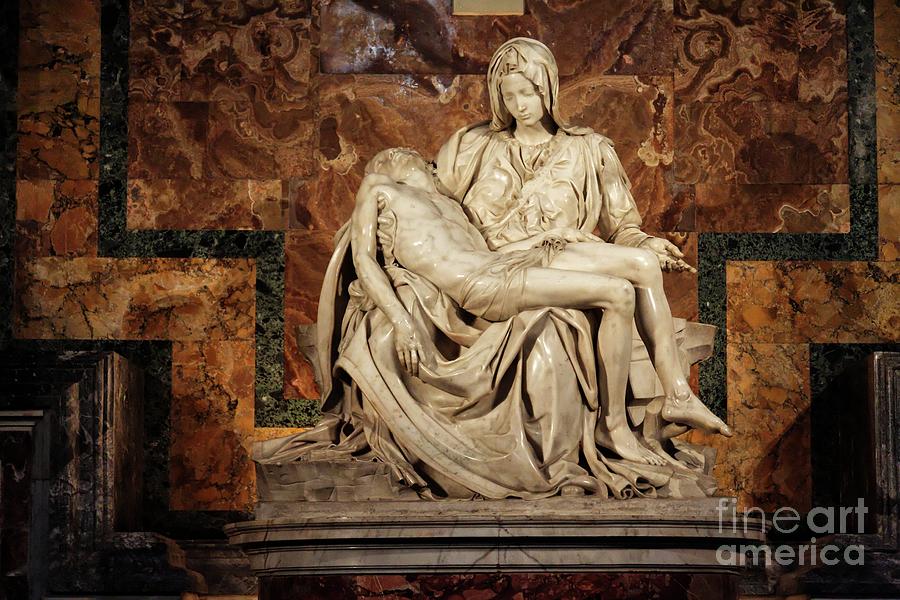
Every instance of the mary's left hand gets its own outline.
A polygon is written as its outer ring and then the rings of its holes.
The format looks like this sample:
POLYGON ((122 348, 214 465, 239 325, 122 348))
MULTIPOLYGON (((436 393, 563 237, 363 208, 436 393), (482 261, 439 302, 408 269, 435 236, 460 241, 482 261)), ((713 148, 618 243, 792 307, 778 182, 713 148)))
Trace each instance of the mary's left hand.
POLYGON ((639 247, 650 250, 656 254, 659 260, 662 271, 687 271, 696 273, 696 269, 683 260, 684 255, 679 248, 669 241, 665 239, 656 237, 648 237, 639 247))

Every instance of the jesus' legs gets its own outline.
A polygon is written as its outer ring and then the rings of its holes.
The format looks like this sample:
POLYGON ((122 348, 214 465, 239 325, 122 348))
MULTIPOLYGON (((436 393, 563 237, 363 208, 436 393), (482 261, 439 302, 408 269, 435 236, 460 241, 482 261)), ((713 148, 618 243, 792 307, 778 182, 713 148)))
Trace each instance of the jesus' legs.
POLYGON ((631 326, 634 310, 634 288, 628 281, 619 278, 582 272, 543 268, 530 268, 526 271, 525 286, 518 308, 525 310, 551 306, 565 308, 588 309, 603 309, 603 314, 597 336, 597 350, 600 387, 601 417, 605 422, 607 434, 597 441, 628 460, 649 464, 663 464, 663 460, 639 443, 627 423, 624 402, 631 355, 631 326))
POLYGON ((628 280, 634 286, 636 294, 636 324, 641 337, 645 343, 666 395, 662 415, 667 420, 702 428, 728 436, 732 434, 731 428, 706 408, 692 392, 681 367, 677 352, 672 316, 663 287, 662 276, 656 256, 647 250, 593 242, 569 244, 551 263, 551 268, 600 273, 628 280))

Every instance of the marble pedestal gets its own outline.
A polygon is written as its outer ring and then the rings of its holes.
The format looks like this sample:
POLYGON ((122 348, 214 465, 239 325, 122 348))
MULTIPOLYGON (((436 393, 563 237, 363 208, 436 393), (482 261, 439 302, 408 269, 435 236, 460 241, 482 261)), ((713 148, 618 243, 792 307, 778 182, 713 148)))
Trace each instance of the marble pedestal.
POLYGON ((240 546, 250 559, 252 571, 260 578, 313 575, 532 572, 674 572, 736 574, 739 567, 721 564, 716 555, 721 545, 764 544, 765 536, 761 522, 751 519, 745 524, 731 522, 729 512, 717 509, 725 499, 675 500, 643 499, 620 501, 557 497, 541 501, 516 500, 431 502, 421 501, 321 502, 260 502, 255 521, 231 524, 225 529, 231 543, 240 546))

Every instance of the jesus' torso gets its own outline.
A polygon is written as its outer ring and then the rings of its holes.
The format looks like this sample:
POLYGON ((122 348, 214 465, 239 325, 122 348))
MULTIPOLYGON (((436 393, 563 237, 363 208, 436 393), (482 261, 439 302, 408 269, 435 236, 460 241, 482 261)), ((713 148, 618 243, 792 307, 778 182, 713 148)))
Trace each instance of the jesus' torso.
POLYGON ((389 253, 406 269, 425 277, 452 297, 456 297, 468 276, 497 256, 490 251, 480 233, 468 220, 459 204, 446 196, 402 184, 378 184, 373 190, 378 198, 379 220, 379 237, 390 240, 389 253))

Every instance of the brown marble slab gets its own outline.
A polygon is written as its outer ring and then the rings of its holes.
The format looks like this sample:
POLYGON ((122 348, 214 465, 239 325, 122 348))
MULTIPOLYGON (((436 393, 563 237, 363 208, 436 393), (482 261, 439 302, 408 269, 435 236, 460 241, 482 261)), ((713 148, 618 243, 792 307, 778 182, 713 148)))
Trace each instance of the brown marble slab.
POLYGON ((310 0, 244 0, 238 1, 216 0, 181 0, 184 4, 184 18, 190 25, 208 27, 217 27, 240 26, 259 15, 268 15, 287 20, 301 18, 310 16, 310 0))
POLYGON ((287 179, 295 177, 308 177, 314 172, 315 164, 313 159, 314 111, 311 105, 303 103, 284 104, 263 102, 231 101, 218 101, 210 104, 209 126, 204 173, 206 178, 261 179, 287 179))
POLYGON ((262 99, 270 101, 299 101, 305 99, 309 92, 310 72, 312 67, 308 18, 287 18, 272 12, 250 15, 236 22, 209 24, 206 19, 208 13, 196 12, 186 15, 181 25, 181 64, 177 91, 179 100, 202 101, 224 100, 251 101, 262 99))
POLYGON ((727 333, 730 342, 799 343, 872 343, 900 341, 900 262, 729 262, 726 267, 727 289, 727 333))
POLYGON ((391 2, 373 2, 369 0, 331 0, 321 4, 321 70, 326 73, 419 74, 485 74, 492 53, 503 41, 516 36, 532 37, 546 43, 555 53, 562 80, 579 75, 618 74, 670 74, 672 67, 672 3, 649 0, 622 3, 581 1, 568 2, 544 1, 527 2, 524 16, 452 16, 452 0, 406 0, 391 2), (572 44, 571 40, 590 40, 585 43, 572 44))
POLYGON ((129 97, 134 100, 155 101, 176 101, 181 73, 182 36, 181 23, 184 8, 182 0, 130 0, 129 15, 130 19, 129 76, 129 97))
POLYGON ((17 106, 20 112, 35 113, 50 111, 63 104, 76 103, 84 114, 99 118, 100 41, 99 36, 99 3, 80 1, 82 12, 75 21, 66 19, 67 10, 59 2, 48 2, 46 8, 29 25, 27 15, 23 15, 19 46, 19 61, 17 106))
POLYGON ((199 179, 203 176, 206 157, 209 126, 209 104, 201 102, 175 102, 163 103, 130 101, 128 113, 128 177, 148 179, 199 179))
POLYGON ((284 394, 286 398, 319 398, 319 393, 311 365, 299 350, 297 342, 297 327, 316 323, 319 298, 324 275, 333 250, 333 233, 327 232, 288 231, 285 241, 285 295, 284 304, 285 326, 285 371, 284 394))
POLYGON ((99 174, 97 156, 99 145, 99 121, 74 109, 70 104, 51 111, 39 113, 19 114, 18 125, 18 144, 17 177, 24 179, 97 179, 99 174))
POLYGON ((878 189, 879 205, 879 234, 880 260, 891 261, 900 259, 900 185, 879 185, 878 189))
POLYGON ((900 7, 890 0, 875 0, 876 81, 877 125, 878 179, 879 183, 900 183, 900 125, 900 46, 897 33, 900 29, 900 7))
POLYGON ((685 202, 686 196, 674 193, 674 103, 671 77, 607 75, 581 78, 562 87, 559 103, 565 118, 574 123, 588 126, 614 140, 615 148, 632 184, 632 193, 643 217, 645 227, 657 231, 686 231, 690 225, 689 204, 685 202))
POLYGON ((718 495, 736 496, 742 508, 758 507, 766 511, 773 511, 785 505, 802 512, 811 508, 810 401, 809 350, 807 344, 772 344, 756 343, 729 343, 727 349, 728 423, 736 430, 732 439, 693 432, 689 439, 718 449, 714 474, 719 485, 718 495))
POLYGON ((735 184, 709 183, 695 185, 696 201, 696 226, 698 231, 711 232, 775 232, 848 233, 850 229, 849 194, 849 184, 819 185, 795 184, 735 184))
POLYGON ((16 256, 20 258, 47 256, 97 256, 98 227, 97 214, 99 185, 95 180, 19 180, 16 184, 16 256))
POLYGON ((286 203, 282 196, 282 182, 278 180, 236 180, 219 178, 210 180, 176 179, 133 179, 128 182, 127 224, 129 229, 143 229, 232 230, 241 229, 264 230, 285 230, 287 216, 286 203))
POLYGON ((829 102, 840 98, 847 93, 847 73, 846 0, 807 0, 799 6, 798 35, 799 39, 798 97, 799 101, 812 101, 829 102))
POLYGON ((748 102, 737 100, 718 103, 698 102, 677 105, 675 112, 676 143, 675 156, 675 180, 680 183, 837 183, 848 183, 847 104, 845 98, 831 103, 765 102, 748 102))
POLYGON ((20 49, 17 97, 18 123, 17 177, 28 179, 79 179, 98 178, 97 154, 99 147, 99 66, 100 57, 99 0, 75 0, 71 2, 56 0, 31 0, 22 3, 20 10, 20 49))
MULTIPOLYGON (((664 273, 664 286, 673 316, 683 318, 694 321, 698 321, 698 282, 696 273, 684 272, 672 273, 664 273)), ((647 229, 648 233, 656 234, 673 242, 685 255, 685 259, 691 266, 698 267, 698 237, 696 233, 663 233, 647 229)))
POLYGON ((676 0, 674 4, 675 67, 675 95, 680 103, 738 100, 743 101, 777 100, 786 101, 798 100, 798 82, 799 46, 797 35, 798 4, 787 0, 737 0, 733 2, 699 2, 695 0, 676 0))
POLYGON ((251 259, 150 259, 70 258, 48 257, 24 261, 17 269, 13 318, 14 336, 27 339, 147 339, 198 340, 253 339, 255 324, 255 265, 251 259))
POLYGON ((250 450, 254 437, 254 399, 255 349, 253 340, 211 342, 202 341, 174 342, 172 350, 172 403, 170 417, 172 442, 169 449, 170 510, 252 510, 255 481, 255 473, 250 450))
POLYGON ((333 232, 349 218, 365 164, 379 151, 392 146, 413 147, 430 160, 445 140, 460 127, 483 120, 488 116, 485 87, 481 76, 459 76, 453 77, 328 75, 320 77, 318 84, 319 105, 315 123, 317 144, 314 154, 314 177, 289 181, 289 198, 291 209, 291 228, 333 232))

